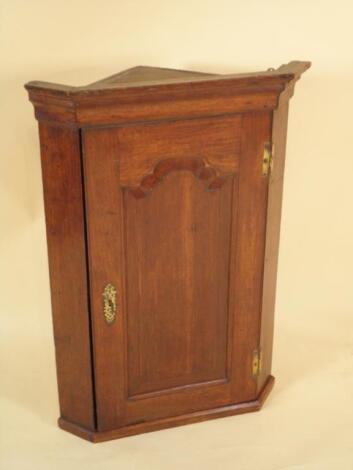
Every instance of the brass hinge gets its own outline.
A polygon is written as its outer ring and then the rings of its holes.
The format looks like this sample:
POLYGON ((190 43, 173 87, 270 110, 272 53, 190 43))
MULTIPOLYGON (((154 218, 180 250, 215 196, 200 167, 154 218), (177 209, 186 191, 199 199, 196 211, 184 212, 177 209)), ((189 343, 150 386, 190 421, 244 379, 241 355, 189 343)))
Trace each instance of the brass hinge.
POLYGON ((257 377, 260 374, 262 366, 262 356, 261 349, 257 349, 253 351, 252 364, 252 373, 253 377, 257 377))
POLYGON ((272 169, 273 167, 273 163, 274 147, 272 143, 270 142, 265 142, 264 147, 262 165, 262 175, 267 176, 272 169))

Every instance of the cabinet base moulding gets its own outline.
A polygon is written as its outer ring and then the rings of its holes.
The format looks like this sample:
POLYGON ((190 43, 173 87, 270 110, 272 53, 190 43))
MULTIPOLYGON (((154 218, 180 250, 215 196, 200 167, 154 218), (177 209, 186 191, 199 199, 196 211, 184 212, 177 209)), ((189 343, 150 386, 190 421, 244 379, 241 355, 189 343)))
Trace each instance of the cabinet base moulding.
POLYGON ((178 416, 159 419, 154 421, 139 423, 108 431, 92 431, 70 422, 63 418, 58 418, 58 426, 62 429, 91 442, 96 443, 135 435, 193 423, 251 412, 260 410, 272 389, 274 385, 275 379, 273 376, 269 376, 258 397, 254 400, 237 404, 233 404, 221 407, 198 411, 178 416))

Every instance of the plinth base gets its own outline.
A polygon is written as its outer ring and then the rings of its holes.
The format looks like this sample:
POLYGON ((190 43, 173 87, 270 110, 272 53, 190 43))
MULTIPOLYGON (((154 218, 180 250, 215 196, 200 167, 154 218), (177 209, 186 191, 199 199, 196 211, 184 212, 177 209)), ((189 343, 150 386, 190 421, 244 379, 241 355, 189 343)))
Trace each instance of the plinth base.
POLYGON ((218 418, 251 412, 260 410, 273 387, 275 379, 270 375, 265 385, 256 399, 252 401, 229 405, 221 407, 198 411, 178 416, 165 418, 152 421, 131 425, 108 431, 92 431, 71 423, 63 418, 59 418, 58 423, 60 428, 87 440, 95 443, 129 436, 183 425, 218 418))

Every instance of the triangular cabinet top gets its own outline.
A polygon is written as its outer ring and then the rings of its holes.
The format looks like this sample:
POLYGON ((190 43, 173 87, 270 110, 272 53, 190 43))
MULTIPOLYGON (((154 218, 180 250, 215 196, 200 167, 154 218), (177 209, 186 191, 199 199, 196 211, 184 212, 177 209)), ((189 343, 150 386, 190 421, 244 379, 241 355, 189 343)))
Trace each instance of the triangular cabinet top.
POLYGON ((245 74, 233 74, 223 75, 154 67, 138 66, 85 86, 70 86, 38 81, 32 81, 24 85, 35 108, 37 120, 65 122, 83 127, 94 125, 107 125, 149 120, 195 117, 202 115, 216 115, 275 109, 293 94, 293 86, 303 72, 310 67, 310 62, 293 61, 276 69, 245 74))

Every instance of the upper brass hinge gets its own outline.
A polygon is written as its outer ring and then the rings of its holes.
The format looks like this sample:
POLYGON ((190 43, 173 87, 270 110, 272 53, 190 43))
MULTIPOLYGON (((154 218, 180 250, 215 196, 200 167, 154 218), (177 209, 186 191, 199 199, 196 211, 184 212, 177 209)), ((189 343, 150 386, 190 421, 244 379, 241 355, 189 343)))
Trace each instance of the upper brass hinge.
POLYGON ((253 377, 257 377, 260 374, 262 366, 262 354, 261 349, 257 349, 253 351, 252 364, 252 373, 253 377))
POLYGON ((274 146, 271 142, 265 142, 264 147, 262 165, 262 175, 267 176, 272 169, 273 167, 274 146))

